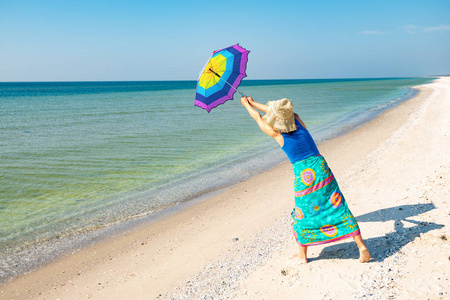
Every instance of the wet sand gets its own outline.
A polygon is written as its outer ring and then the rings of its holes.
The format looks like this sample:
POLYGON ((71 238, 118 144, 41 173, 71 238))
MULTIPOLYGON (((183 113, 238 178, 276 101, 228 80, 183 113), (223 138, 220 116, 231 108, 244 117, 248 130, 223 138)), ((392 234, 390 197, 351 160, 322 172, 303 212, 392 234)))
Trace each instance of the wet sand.
POLYGON ((450 77, 443 77, 430 84, 419 86, 420 92, 416 97, 389 110, 358 129, 320 145, 319 149, 326 158, 338 181, 349 205, 359 224, 373 259, 367 264, 359 264, 357 246, 349 239, 336 243, 310 247, 309 252, 310 261, 307 265, 288 259, 299 250, 290 230, 290 212, 293 206, 293 172, 290 163, 285 163, 236 185, 207 200, 159 220, 110 237, 92 246, 66 256, 0 287, 0 299, 222 299, 226 298, 249 299, 390 299, 443 299, 449 297, 450 212, 448 202, 450 194, 450 158, 448 154, 450 147, 450 77))

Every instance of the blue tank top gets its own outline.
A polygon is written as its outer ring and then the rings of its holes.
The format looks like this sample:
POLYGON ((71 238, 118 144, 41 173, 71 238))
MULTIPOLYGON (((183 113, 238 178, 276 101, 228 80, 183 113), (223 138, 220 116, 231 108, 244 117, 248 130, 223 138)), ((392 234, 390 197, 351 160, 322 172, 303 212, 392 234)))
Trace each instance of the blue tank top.
POLYGON ((281 149, 285 152, 289 159, 292 164, 305 159, 311 156, 320 154, 314 141, 310 134, 300 123, 296 118, 295 121, 297 128, 292 134, 287 133, 282 133, 284 141, 284 145, 281 149))

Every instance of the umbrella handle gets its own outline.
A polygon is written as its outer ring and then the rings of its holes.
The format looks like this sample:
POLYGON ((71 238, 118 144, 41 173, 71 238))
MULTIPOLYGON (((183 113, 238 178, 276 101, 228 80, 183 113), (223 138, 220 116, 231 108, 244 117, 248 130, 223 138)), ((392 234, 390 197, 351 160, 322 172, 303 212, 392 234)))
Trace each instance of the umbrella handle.
POLYGON ((244 97, 244 94, 239 91, 227 81, 224 79, 217 73, 210 68, 209 67, 209 71, 210 71, 218 77, 224 81, 231 87, 240 94, 241 94, 242 97, 244 97))

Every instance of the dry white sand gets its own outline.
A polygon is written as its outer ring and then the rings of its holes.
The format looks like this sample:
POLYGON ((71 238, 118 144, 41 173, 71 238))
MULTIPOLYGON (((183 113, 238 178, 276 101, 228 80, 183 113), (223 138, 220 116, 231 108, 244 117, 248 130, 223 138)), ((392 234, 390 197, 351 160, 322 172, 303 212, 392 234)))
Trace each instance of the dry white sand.
POLYGON ((288 258, 299 250, 291 233, 289 215, 293 205, 293 172, 289 163, 285 163, 235 186, 210 199, 155 223, 143 225, 126 233, 116 235, 74 254, 66 256, 50 264, 0 287, 1 299, 268 299, 450 299, 450 234, 449 230, 450 162, 450 77, 444 77, 431 84, 420 86, 420 95, 384 113, 373 121, 354 131, 324 144, 319 147, 336 176, 350 208, 358 221, 373 259, 367 264, 359 264, 357 247, 351 239, 309 248, 310 263, 304 265, 288 258))

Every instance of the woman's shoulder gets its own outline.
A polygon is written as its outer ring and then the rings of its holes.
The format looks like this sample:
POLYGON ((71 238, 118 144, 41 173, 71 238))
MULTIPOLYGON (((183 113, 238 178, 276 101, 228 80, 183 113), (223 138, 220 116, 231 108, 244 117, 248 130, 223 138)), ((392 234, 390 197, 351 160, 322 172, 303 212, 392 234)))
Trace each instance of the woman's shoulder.
POLYGON ((296 126, 301 125, 301 127, 307 130, 306 126, 299 116, 298 114, 294 113, 295 121, 295 123, 298 125, 296 126))

